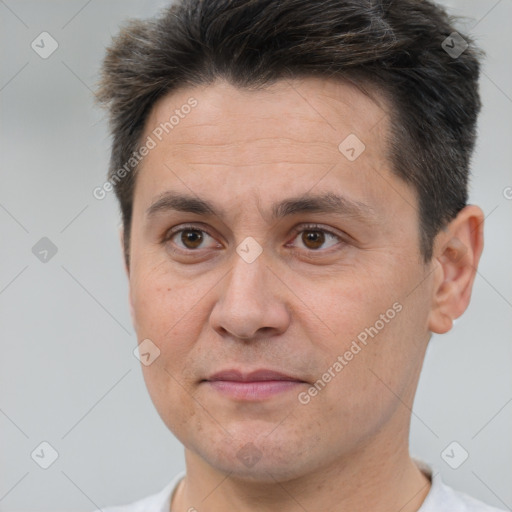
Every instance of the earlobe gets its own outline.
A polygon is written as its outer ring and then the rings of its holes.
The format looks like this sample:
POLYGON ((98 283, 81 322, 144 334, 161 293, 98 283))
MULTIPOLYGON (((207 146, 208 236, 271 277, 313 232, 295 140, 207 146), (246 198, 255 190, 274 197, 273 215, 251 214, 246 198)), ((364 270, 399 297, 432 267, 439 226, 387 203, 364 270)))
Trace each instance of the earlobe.
POLYGON ((472 288, 483 246, 483 226, 484 216, 481 209, 473 205, 469 205, 462 209, 454 220, 442 231, 436 237, 433 260, 436 265, 432 301, 432 307, 429 319, 429 329, 433 332, 440 334, 446 333, 452 328, 453 320, 461 316, 469 304, 472 288))

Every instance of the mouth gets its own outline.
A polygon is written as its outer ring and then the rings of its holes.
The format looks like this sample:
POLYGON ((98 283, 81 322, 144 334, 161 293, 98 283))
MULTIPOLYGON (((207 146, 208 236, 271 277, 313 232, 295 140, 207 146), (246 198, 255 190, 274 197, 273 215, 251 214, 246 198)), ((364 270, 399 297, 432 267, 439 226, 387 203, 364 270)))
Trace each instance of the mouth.
POLYGON ((276 395, 292 391, 297 391, 298 387, 308 383, 299 378, 276 371, 265 369, 258 370, 248 373, 233 369, 229 369, 214 374, 201 382, 214 391, 235 400, 248 401, 258 401, 266 399, 276 395))

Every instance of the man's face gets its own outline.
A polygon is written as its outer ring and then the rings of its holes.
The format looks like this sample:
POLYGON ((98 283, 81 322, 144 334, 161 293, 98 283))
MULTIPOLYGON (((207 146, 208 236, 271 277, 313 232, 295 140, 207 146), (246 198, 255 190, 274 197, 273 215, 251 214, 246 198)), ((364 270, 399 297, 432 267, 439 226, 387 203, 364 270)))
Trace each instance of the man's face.
POLYGON ((163 421, 194 456, 220 471, 265 482, 299 476, 377 447, 390 455, 406 442, 412 402, 429 335, 428 322, 432 291, 431 267, 423 263, 419 248, 419 223, 415 191, 391 173, 385 142, 390 120, 382 108, 352 85, 310 78, 294 82, 283 81, 261 91, 240 90, 224 82, 178 91, 157 102, 147 122, 143 142, 150 136, 157 143, 142 162, 135 189, 130 249, 130 295, 138 341, 148 339, 160 349, 160 356, 143 370, 149 393, 163 421), (178 202, 164 201, 148 212, 167 192, 209 202, 216 212, 186 211, 169 208, 178 202), (270 382, 236 383, 258 369, 279 372, 294 380, 279 381, 277 376, 252 376, 257 380, 272 378, 270 382), (307 208, 305 203, 284 204, 306 198, 316 199, 330 193, 330 207, 307 208), (155 130, 178 110, 180 114, 167 135, 155 130), (213 374, 234 369, 243 375, 228 374, 215 379, 213 374), (182 108, 192 96, 198 102, 194 108, 182 108))

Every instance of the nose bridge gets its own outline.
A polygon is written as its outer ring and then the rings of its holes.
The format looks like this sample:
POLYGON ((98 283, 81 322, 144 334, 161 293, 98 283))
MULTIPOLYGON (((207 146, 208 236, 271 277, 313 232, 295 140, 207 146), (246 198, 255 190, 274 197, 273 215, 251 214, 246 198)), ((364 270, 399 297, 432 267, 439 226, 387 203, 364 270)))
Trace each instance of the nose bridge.
POLYGON ((246 239, 237 246, 236 254, 233 257, 232 268, 229 276, 224 298, 228 300, 234 300, 241 303, 249 302, 263 306, 265 298, 260 295, 265 291, 265 284, 267 280, 268 269, 261 249, 258 249, 252 241, 246 239))
POLYGON ((251 245, 252 241, 247 241, 247 247, 243 242, 237 247, 237 251, 233 256, 232 267, 225 280, 211 314, 210 322, 213 328, 218 332, 222 334, 228 333, 235 337, 248 339, 256 336, 259 330, 267 336, 270 329, 279 332, 283 332, 289 323, 289 317, 287 307, 277 290, 273 288, 270 277, 272 273, 267 267, 267 262, 263 252, 255 256, 255 245, 251 245), (240 249, 246 250, 239 253, 240 249), (247 258, 250 253, 251 257, 247 258))
POLYGON ((258 190, 254 187, 245 194, 246 199, 240 206, 235 228, 235 252, 232 259, 232 268, 229 278, 229 291, 236 295, 240 294, 245 295, 251 289, 255 292, 243 298, 257 300, 258 286, 265 282, 269 271, 266 266, 268 253, 263 251, 264 238, 269 234, 269 228, 262 217, 258 190), (259 241, 253 237, 257 236, 259 241), (251 231, 254 236, 250 235, 251 231))

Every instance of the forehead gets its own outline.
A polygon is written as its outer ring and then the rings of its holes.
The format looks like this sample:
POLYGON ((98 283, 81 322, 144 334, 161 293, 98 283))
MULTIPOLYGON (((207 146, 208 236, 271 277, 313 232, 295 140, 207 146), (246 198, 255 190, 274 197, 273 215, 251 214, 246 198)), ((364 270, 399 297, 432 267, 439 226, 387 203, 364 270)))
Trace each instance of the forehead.
POLYGON ((135 202, 148 204, 162 191, 175 188, 207 198, 218 197, 223 190, 230 192, 230 203, 249 208, 244 198, 264 198, 273 203, 283 197, 303 195, 315 187, 317 192, 343 188, 343 192, 354 200, 371 205, 377 212, 380 207, 389 209, 389 199, 378 201, 379 196, 383 197, 391 190, 385 182, 394 182, 395 195, 403 197, 411 192, 404 190, 396 194, 396 190, 407 186, 390 172, 391 166, 387 158, 386 135, 389 130, 388 106, 375 90, 368 96, 352 83, 312 78, 298 80, 283 80, 263 89, 240 89, 222 80, 206 86, 184 88, 170 93, 155 104, 147 120, 142 140, 154 139, 155 145, 139 166, 135 202))
POLYGON ((322 142, 337 150, 340 142, 352 132, 369 143, 369 149, 382 149, 380 135, 388 129, 387 102, 374 88, 370 95, 363 93, 360 88, 350 82, 309 77, 295 80, 283 80, 261 89, 238 88, 225 81, 219 80, 209 85, 191 88, 182 88, 163 97, 155 104, 146 123, 146 136, 156 127, 169 122, 170 117, 184 108, 192 97, 198 102, 189 114, 181 115, 166 138, 168 142, 177 145, 181 143, 200 142, 206 135, 211 142, 247 142, 269 135, 287 135, 293 140, 304 143, 322 142), (245 128, 235 132, 231 129, 234 125, 245 128))

